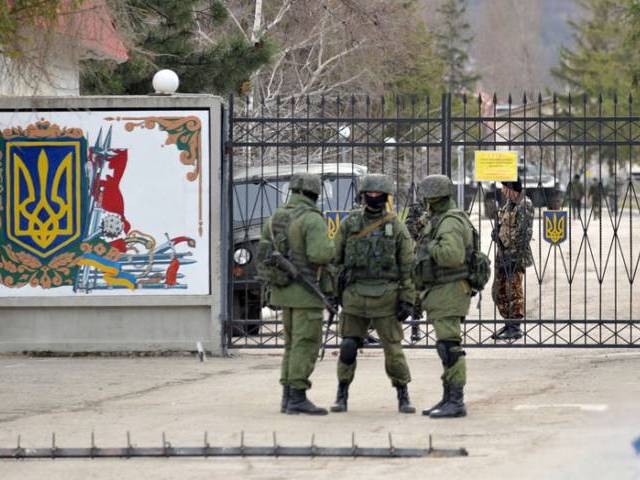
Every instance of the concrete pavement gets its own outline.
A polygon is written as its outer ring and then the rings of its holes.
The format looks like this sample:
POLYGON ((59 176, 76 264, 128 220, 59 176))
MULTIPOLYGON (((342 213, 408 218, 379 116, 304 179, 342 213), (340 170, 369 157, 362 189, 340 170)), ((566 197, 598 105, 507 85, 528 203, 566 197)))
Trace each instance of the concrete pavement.
MULTIPOLYGON (((248 445, 270 445, 275 430, 282 445, 307 445, 313 432, 318 445, 350 445, 353 430, 361 446, 387 446, 387 432, 392 432, 397 446, 424 446, 430 433, 437 448, 467 447, 470 457, 447 459, 307 459, 273 458, 0 461, 0 479, 100 479, 123 478, 149 479, 244 478, 266 479, 377 478, 409 479, 426 477, 457 478, 589 478, 640 479, 640 458, 631 444, 640 434, 640 350, 536 349, 526 350, 468 349, 469 383, 466 393, 469 416, 463 419, 433 420, 417 415, 402 415, 396 412, 395 393, 385 376, 381 351, 368 351, 359 357, 348 413, 321 417, 287 416, 279 413, 278 354, 244 353, 200 363, 192 357, 96 357, 62 358, 0 357, 0 447, 13 447, 20 433, 23 446, 49 447, 51 432, 55 431, 58 446, 88 446, 92 429, 100 446, 125 446, 125 431, 130 431, 134 445, 159 447, 163 431, 174 445, 200 445, 206 429, 212 445, 238 445, 242 429, 248 445)), ((438 400, 440 365, 433 350, 407 352, 414 379, 409 390, 416 406, 423 409, 438 400)), ((314 387, 310 395, 315 402, 328 407, 335 394, 335 356, 330 353, 313 374, 314 387)))

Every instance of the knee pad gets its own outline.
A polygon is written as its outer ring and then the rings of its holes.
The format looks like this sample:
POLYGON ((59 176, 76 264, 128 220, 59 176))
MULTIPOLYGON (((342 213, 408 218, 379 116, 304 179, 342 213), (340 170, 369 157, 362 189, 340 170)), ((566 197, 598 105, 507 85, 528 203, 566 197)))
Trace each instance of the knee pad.
POLYGON ((340 347, 340 351, 339 360, 343 363, 347 365, 352 365, 356 360, 357 355, 360 344, 360 339, 352 337, 345 337, 342 341, 340 347))
POLYGON ((453 366, 457 362, 459 358, 466 355, 466 352, 460 348, 460 341, 451 341, 445 340, 443 341, 436 341, 436 349, 444 367, 449 368, 453 366))

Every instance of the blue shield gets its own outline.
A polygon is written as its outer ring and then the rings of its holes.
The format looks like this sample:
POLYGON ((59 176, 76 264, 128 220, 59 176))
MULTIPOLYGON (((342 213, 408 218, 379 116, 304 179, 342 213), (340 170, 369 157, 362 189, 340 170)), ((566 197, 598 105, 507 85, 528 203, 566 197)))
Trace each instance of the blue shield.
POLYGON ((566 211, 554 210, 548 210, 543 212, 544 226, 544 230, 543 239, 554 245, 557 245, 565 241, 567 237, 568 225, 568 214, 566 211))
POLYGON ((328 233, 329 239, 333 239, 337 233, 340 226, 341 221, 348 216, 349 212, 347 211, 325 211, 324 213, 325 219, 327 223, 328 233))
POLYGON ((5 241, 12 243, 40 258, 47 258, 74 245, 81 238, 85 191, 84 184, 84 172, 86 157, 86 141, 82 138, 61 138, 37 140, 26 138, 19 138, 4 141, 0 144, 3 154, 4 173, 5 229, 5 241))

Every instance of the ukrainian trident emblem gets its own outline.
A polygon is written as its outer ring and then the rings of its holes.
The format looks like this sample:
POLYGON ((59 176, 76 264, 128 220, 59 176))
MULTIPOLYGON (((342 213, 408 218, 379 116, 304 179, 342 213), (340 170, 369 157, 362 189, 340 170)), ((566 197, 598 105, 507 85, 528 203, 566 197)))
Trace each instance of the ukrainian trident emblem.
POLYGON ((328 235, 329 239, 334 239, 339 229, 341 221, 347 217, 349 213, 348 211, 325 211, 324 214, 327 225, 328 231, 328 235))
POLYGON ((567 239, 567 222, 568 216, 566 211, 554 210, 548 210, 543 212, 544 216, 544 240, 545 240, 553 245, 558 245, 567 239))
POLYGON ((5 154, 5 215, 6 235, 8 240, 39 258, 47 258, 73 244, 80 238, 82 232, 83 184, 84 166, 83 159, 86 148, 83 139, 49 139, 35 140, 26 138, 6 141, 3 149, 5 154))

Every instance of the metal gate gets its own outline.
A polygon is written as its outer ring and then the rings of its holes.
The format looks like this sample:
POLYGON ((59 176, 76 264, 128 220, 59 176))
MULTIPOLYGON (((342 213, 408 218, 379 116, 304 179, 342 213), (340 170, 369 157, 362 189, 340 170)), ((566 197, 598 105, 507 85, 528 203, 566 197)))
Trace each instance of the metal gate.
MULTIPOLYGON (((531 246, 535 264, 526 271, 524 282, 525 310, 524 337, 515 343, 496 342, 490 336, 504 324, 491 298, 491 283, 474 299, 464 326, 465 346, 574 347, 624 347, 640 345, 640 298, 634 302, 640 250, 633 242, 640 239, 638 190, 640 169, 637 165, 640 141, 640 117, 634 111, 633 99, 572 97, 501 99, 488 96, 469 97, 446 94, 437 99, 351 97, 347 98, 301 97, 254 102, 230 98, 225 148, 232 213, 227 232, 232 248, 229 255, 230 295, 226 327, 228 348, 279 348, 283 345, 279 312, 264 306, 264 294, 255 276, 256 248, 262 225, 278 205, 286 201, 289 177, 299 170, 322 174, 324 188, 319 204, 327 219, 330 235, 334 234, 341 217, 356 203, 359 178, 367 172, 388 174, 396 181, 392 207, 409 222, 418 208, 415 185, 427 175, 440 172, 452 177, 459 205, 463 204, 480 234, 482 250, 494 258, 495 246, 490 237, 497 203, 500 199, 499 184, 473 181, 474 152, 478 150, 516 150, 519 156, 518 170, 526 192, 535 207, 534 231, 531 246), (566 240, 554 243, 545 242, 545 231, 561 241, 564 229, 566 240), (546 211, 563 211, 554 220, 546 211)), ((424 318, 405 322, 405 347, 422 348, 436 344, 432 327, 424 318)), ((339 344, 333 327, 328 340, 329 347, 339 344)), ((367 346, 377 346, 374 335, 367 346)))

